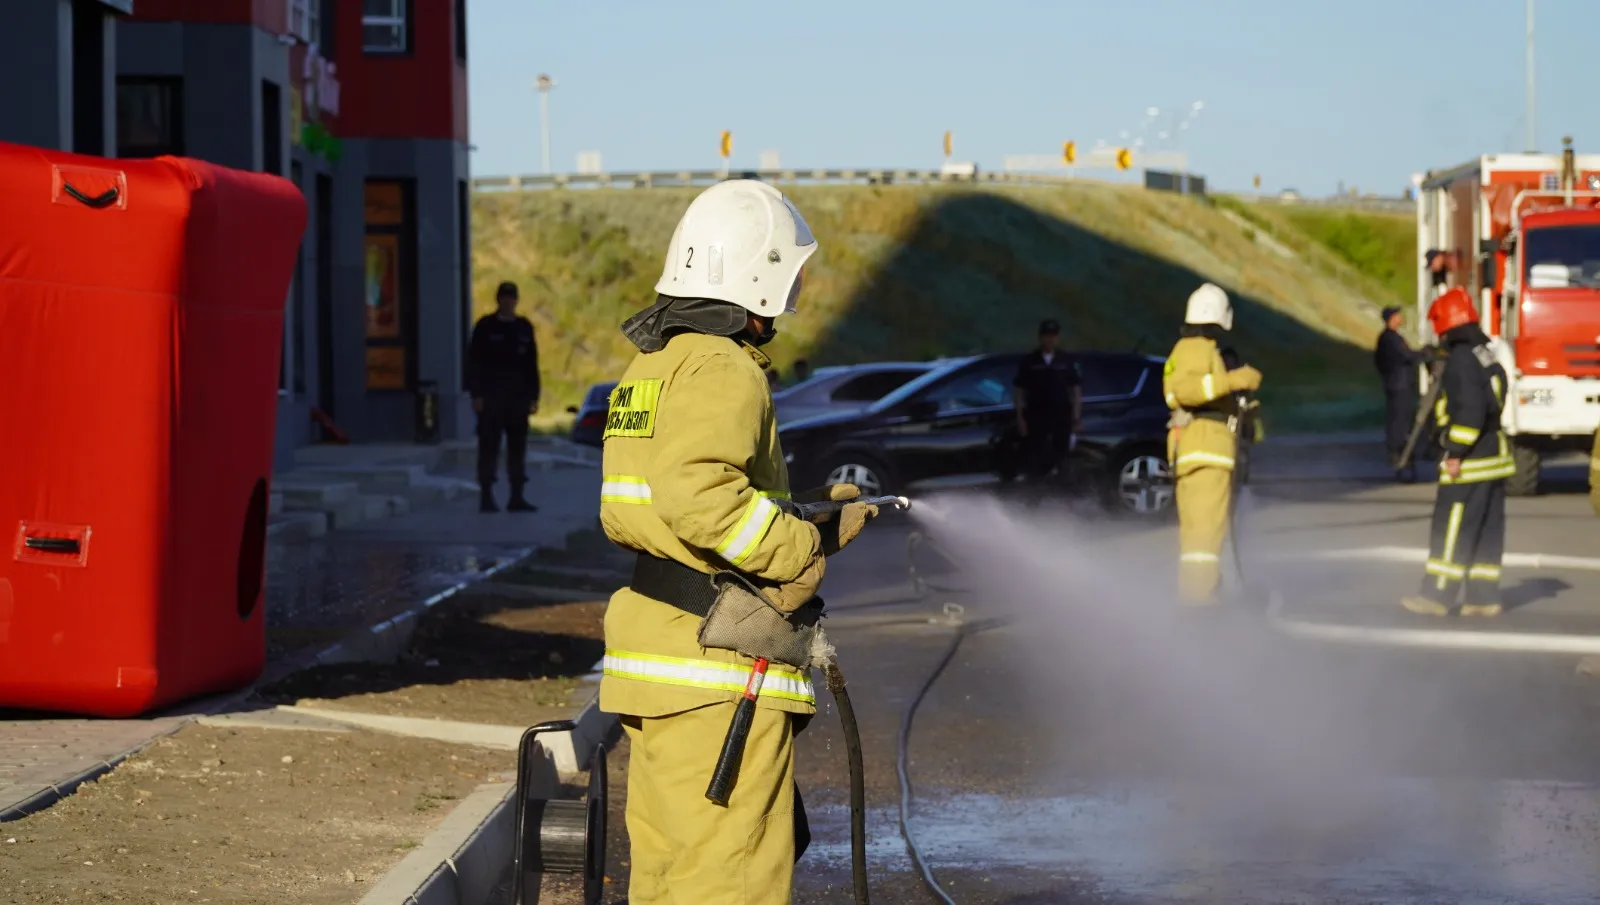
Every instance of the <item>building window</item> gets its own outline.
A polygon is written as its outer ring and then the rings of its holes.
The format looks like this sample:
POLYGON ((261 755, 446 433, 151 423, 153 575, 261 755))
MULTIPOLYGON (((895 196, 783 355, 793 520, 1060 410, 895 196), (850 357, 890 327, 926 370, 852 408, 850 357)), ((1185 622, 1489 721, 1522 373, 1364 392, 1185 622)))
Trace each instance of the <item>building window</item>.
POLYGON ((117 155, 121 157, 140 158, 164 155, 180 156, 184 155, 182 83, 178 77, 123 77, 117 81, 117 155))
POLYGON ((366 183, 365 286, 366 387, 370 390, 405 390, 411 385, 411 348, 414 335, 412 303, 415 224, 411 183, 399 180, 371 180, 366 183))
POLYGON ((466 62, 468 56, 467 39, 467 0, 456 0, 455 9, 455 21, 456 53, 458 61, 466 62))
POLYGON ((285 111, 283 107, 281 86, 264 79, 261 83, 261 111, 262 171, 276 175, 283 176, 284 150, 283 144, 285 111))
POLYGON ((409 0, 363 0, 363 50, 369 53, 405 53, 409 51, 409 0))

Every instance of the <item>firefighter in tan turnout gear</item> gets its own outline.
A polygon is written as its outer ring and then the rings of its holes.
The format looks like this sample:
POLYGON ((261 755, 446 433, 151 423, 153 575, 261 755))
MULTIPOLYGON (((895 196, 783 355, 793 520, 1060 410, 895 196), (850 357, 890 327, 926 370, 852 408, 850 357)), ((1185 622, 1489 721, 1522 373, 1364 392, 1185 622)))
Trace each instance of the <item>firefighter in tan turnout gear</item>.
POLYGON ((1215 602, 1220 582, 1220 555, 1228 529, 1240 414, 1236 393, 1253 392, 1261 386, 1262 374, 1250 365, 1227 370, 1216 340, 1233 325, 1231 300, 1222 289, 1207 282, 1189 296, 1182 336, 1167 358, 1164 370, 1164 394, 1172 414, 1168 436, 1168 456, 1175 482, 1180 546, 1180 590, 1184 603, 1202 604, 1215 602))
MULTIPOLYGON (((877 509, 853 503, 832 524, 819 526, 787 514, 788 479, 760 346, 773 337, 775 318, 794 309, 806 262, 818 246, 801 214, 776 189, 754 180, 727 180, 706 190, 692 202, 672 237, 656 302, 627 321, 622 329, 639 350, 611 396, 603 443, 602 524, 610 540, 638 554, 630 585, 613 595, 606 614, 601 709, 620 714, 631 745, 626 820, 632 850, 631 903, 789 903, 793 868, 809 837, 793 770, 793 738, 816 708, 808 657, 774 658, 758 691, 756 715, 726 807, 707 800, 707 785, 754 660, 738 651, 703 645, 719 622, 718 586, 750 589, 780 634, 817 622, 826 557, 850 541, 877 509)), ((753 621, 721 626, 721 634, 761 643, 753 621)), ((843 484, 821 491, 831 499, 853 499, 860 491, 843 484)))

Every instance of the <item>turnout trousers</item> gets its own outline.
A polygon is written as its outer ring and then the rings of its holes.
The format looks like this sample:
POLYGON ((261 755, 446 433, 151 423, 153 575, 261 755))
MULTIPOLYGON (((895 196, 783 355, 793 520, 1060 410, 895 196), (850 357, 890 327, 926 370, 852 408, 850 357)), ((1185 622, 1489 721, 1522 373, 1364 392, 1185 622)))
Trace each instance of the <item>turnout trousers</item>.
POLYGON ((1505 482, 1501 480, 1439 485, 1432 523, 1430 551, 1421 588, 1422 596, 1446 606, 1499 604, 1501 569, 1505 531, 1505 482))
POLYGON ((1589 466, 1589 495, 1591 503, 1596 515, 1600 515, 1600 430, 1596 431, 1589 466))
POLYGON ((632 861, 629 902, 642 905, 790 905, 797 846, 797 798, 793 766, 794 714, 758 707, 728 806, 716 806, 704 796, 736 705, 718 703, 663 717, 623 717, 623 724, 630 746, 626 819, 632 861))
POLYGON ((1179 567, 1179 590, 1184 603, 1201 604, 1214 601, 1221 583, 1221 552, 1228 533, 1233 493, 1236 446, 1231 430, 1223 424, 1201 420, 1181 429, 1169 431, 1168 447, 1175 477, 1175 500, 1179 525, 1180 562, 1179 567))
POLYGON ((501 442, 504 437, 507 454, 506 469, 509 483, 516 490, 526 485, 526 454, 529 431, 528 419, 530 403, 527 399, 485 397, 483 409, 477 416, 478 459, 477 464, 478 481, 483 488, 491 487, 495 481, 501 442))

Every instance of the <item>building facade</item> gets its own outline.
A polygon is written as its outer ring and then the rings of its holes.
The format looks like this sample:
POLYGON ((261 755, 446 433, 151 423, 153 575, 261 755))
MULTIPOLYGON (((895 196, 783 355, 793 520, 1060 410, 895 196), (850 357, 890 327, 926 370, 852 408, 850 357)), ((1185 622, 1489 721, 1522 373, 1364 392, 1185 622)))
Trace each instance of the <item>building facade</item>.
MULTIPOLYGON (((470 213, 464 0, 122 0, 7 0, 0 35, 11 35, 12 3, 30 9, 26 24, 39 37, 54 23, 56 54, 18 37, 41 66, 74 75, 55 96, 38 101, 27 128, 0 133, 1 139, 124 157, 189 156, 237 168, 275 173, 293 181, 307 197, 310 217, 286 311, 277 441, 280 465, 301 445, 344 436, 358 443, 465 436, 472 416, 462 392, 462 359, 470 318, 470 213), (89 44, 86 7, 95 7, 103 26, 100 117, 96 119, 75 106, 95 103, 72 52, 89 44), (91 119, 102 124, 104 151, 99 148, 91 119)), ((13 39, 0 36, 0 53, 8 53, 13 39)))

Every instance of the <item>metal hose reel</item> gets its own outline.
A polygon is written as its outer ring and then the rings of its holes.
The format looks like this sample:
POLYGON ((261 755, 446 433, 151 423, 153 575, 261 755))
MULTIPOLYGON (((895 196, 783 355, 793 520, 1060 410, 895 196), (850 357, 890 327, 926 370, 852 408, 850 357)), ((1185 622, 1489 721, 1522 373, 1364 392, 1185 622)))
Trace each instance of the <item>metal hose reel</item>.
POLYGON ((540 876, 545 873, 582 874, 585 905, 598 905, 602 896, 606 859, 607 774, 604 744, 597 744, 589 759, 590 774, 585 800, 547 799, 529 797, 535 783, 535 772, 543 760, 536 738, 545 732, 576 732, 574 720, 544 722, 526 730, 519 745, 515 796, 516 815, 513 857, 513 905, 529 905, 536 902, 540 876))

